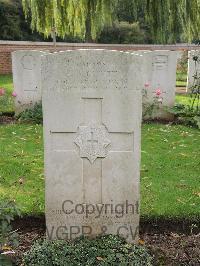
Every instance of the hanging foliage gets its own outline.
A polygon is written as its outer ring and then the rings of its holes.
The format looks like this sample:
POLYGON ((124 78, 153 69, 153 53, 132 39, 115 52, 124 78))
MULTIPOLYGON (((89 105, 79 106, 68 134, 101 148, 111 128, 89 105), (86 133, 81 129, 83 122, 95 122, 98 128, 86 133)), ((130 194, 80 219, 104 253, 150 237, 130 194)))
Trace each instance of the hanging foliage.
POLYGON ((31 27, 44 34, 48 37, 51 33, 53 28, 56 28, 56 35, 64 38, 66 34, 67 35, 71 35, 85 39, 89 33, 91 39, 95 40, 102 30, 105 25, 111 25, 112 21, 112 16, 114 9, 115 4, 115 0, 41 0, 22 0, 23 7, 26 17, 31 16, 32 20, 31 27))
POLYGON ((133 16, 133 21, 140 21, 143 16, 151 31, 151 33, 155 42, 160 43, 169 43, 176 42, 181 35, 184 35, 185 39, 189 41, 193 39, 200 39, 200 0, 131 0, 127 1, 117 0, 22 0, 23 7, 26 17, 31 17, 31 28, 48 36, 50 35, 53 29, 55 29, 57 36, 64 38, 67 35, 71 35, 83 39, 92 40, 96 40, 105 26, 111 26, 114 19, 120 9, 119 6, 120 4, 124 13, 126 9, 126 6, 133 11, 129 10, 129 16, 133 16))
POLYGON ((153 36, 154 42, 166 43, 170 43, 175 42, 182 33, 186 39, 184 40, 191 41, 194 39, 200 39, 200 0, 143 0, 143 7, 146 12, 146 20, 150 25, 153 36))

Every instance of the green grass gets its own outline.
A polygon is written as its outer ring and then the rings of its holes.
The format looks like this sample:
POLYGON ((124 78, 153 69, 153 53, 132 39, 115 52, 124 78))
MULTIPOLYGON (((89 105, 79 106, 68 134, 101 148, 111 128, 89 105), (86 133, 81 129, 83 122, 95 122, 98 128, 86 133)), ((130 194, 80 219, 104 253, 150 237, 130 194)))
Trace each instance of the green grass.
POLYGON ((141 188, 142 194, 142 215, 148 216, 183 217, 193 217, 200 214, 200 176, 199 172, 200 162, 199 150, 200 144, 200 135, 198 130, 178 125, 174 126, 150 124, 143 125, 142 144, 142 184, 141 188))
POLYGON ((179 87, 186 87, 187 86, 187 82, 185 81, 181 81, 177 80, 176 82, 176 86, 179 87))
MULTIPOLYGON (((177 94, 175 99, 176 103, 183 104, 183 105, 187 105, 191 106, 192 100, 189 94, 177 94)), ((194 106, 197 106, 197 101, 195 101, 194 106)))
POLYGON ((41 126, 33 125, 5 125, 0 126, 0 198, 8 197, 13 199, 16 197, 18 203, 21 205, 23 213, 29 214, 32 213, 40 213, 44 211, 44 187, 43 164, 42 130, 41 126), (20 179, 24 180, 24 184, 20 185, 19 181, 20 179))
POLYGON ((1 87, 5 88, 8 92, 12 92, 13 90, 13 84, 12 75, 0 75, 0 87, 1 87))
POLYGON ((2 97, 0 97, 0 113, 3 112, 13 112, 14 110, 14 105, 13 96, 12 98, 11 94, 13 91, 13 86, 12 75, 0 75, 0 88, 4 88, 6 90, 6 94, 2 97))
MULTIPOLYGON (((199 131, 193 128, 189 128, 181 125, 173 126, 154 124, 144 124, 142 130, 142 153, 141 176, 141 215, 147 217, 196 217, 200 212, 200 176, 199 172, 200 164, 200 158, 199 154, 200 140, 199 131)), ((23 214, 39 214, 44 213, 44 186, 43 163, 43 152, 42 127, 37 125, 15 125, 8 125, 0 126, 0 198, 15 198, 22 208, 23 214), (21 185, 19 184, 21 179, 25 182, 21 185)))
POLYGON ((186 87, 187 83, 187 73, 179 71, 177 71, 176 78, 176 86, 181 87, 186 87))
POLYGON ((185 105, 189 105, 190 103, 190 95, 186 94, 176 94, 176 103, 184 104, 185 105))

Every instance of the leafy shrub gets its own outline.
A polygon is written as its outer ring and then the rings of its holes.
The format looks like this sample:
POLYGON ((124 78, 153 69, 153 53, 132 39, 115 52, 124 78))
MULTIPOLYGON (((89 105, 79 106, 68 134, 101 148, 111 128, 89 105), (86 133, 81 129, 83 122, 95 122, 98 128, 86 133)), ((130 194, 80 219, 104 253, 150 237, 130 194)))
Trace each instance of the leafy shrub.
POLYGON ((20 216, 20 212, 19 209, 16 204, 15 201, 7 200, 3 200, 5 201, 0 202, 0 251, 6 245, 13 246, 17 246, 18 242, 17 239, 18 235, 17 233, 12 231, 11 221, 13 221, 15 216, 20 216))
POLYGON ((20 121, 30 122, 38 124, 42 124, 43 122, 42 105, 42 103, 40 102, 38 103, 36 103, 33 108, 31 108, 27 109, 20 113, 17 117, 19 120, 20 121))
POLYGON ((133 43, 137 44, 140 43, 144 43, 144 40, 145 36, 144 31, 140 29, 140 27, 138 23, 133 23, 131 24, 127 22, 115 22, 113 26, 105 27, 100 36, 98 40, 99 43, 110 43, 125 44, 129 44, 133 43))
POLYGON ((80 266, 88 265, 86 266, 95 265, 116 265, 152 266, 152 258, 144 247, 130 244, 127 244, 124 239, 118 238, 120 237, 109 235, 111 236, 101 236, 94 240, 90 240, 86 238, 80 238, 71 243, 62 241, 50 241, 36 242, 32 247, 30 251, 24 255, 24 264, 27 266, 67 266, 65 265, 75 266, 82 265, 80 266))
POLYGON ((200 110, 192 109, 191 109, 189 105, 177 104, 175 104, 174 107, 173 107, 169 109, 170 113, 174 114, 175 117, 178 122, 185 125, 196 127, 200 129, 200 110))

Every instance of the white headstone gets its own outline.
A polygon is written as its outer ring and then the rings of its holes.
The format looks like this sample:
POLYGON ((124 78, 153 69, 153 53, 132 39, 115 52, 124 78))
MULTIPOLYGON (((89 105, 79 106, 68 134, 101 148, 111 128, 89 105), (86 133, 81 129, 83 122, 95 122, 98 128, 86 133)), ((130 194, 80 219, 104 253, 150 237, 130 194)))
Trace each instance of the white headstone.
POLYGON ((200 75, 200 50, 191 50, 193 51, 189 51, 188 56, 188 70, 187 85, 187 89, 189 89, 193 86, 195 85, 196 80, 194 78, 195 74, 200 75), (194 60, 195 58, 197 59, 196 61, 194 60))
POLYGON ((17 114, 28 108, 33 107, 35 103, 41 101, 41 86, 40 82, 41 78, 41 55, 47 54, 45 52, 28 50, 20 50, 12 52, 12 66, 13 76, 14 90, 17 96, 15 98, 15 113, 17 114))
POLYGON ((170 119, 172 117, 165 109, 165 107, 172 107, 175 103, 176 80, 177 58, 179 53, 175 51, 160 50, 152 51, 141 50, 133 52, 137 55, 145 55, 146 60, 145 64, 144 73, 140 74, 143 79, 143 86, 147 93, 146 98, 145 96, 144 101, 148 104, 156 103, 158 97, 156 97, 156 91, 157 89, 161 90, 161 94, 159 97, 162 101, 162 103, 159 103, 159 109, 155 109, 154 113, 152 114, 152 118, 170 119), (145 88, 145 84, 149 84, 149 86, 145 88))
POLYGON ((141 109, 141 93, 142 81, 140 77, 143 63, 142 58, 129 53, 104 50, 77 50, 58 53, 42 57, 42 80, 44 123, 46 194, 46 213, 47 235, 49 239, 72 239, 81 235, 95 236, 101 234, 120 234, 132 243, 138 239, 139 214, 139 187, 140 165, 140 139, 141 109))

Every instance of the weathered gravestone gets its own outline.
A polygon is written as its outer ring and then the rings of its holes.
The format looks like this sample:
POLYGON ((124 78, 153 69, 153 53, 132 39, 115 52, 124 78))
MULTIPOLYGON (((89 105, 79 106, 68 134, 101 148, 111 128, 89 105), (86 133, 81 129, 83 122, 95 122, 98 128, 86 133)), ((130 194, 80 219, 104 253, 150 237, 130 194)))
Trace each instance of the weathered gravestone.
POLYGON ((141 92, 142 82, 140 78, 143 62, 141 57, 122 52, 103 50, 77 50, 58 53, 42 57, 42 80, 44 123, 46 194, 46 213, 47 235, 49 239, 72 239, 81 235, 95 236, 101 234, 118 234, 124 236, 130 242, 136 241, 138 236, 139 216, 139 187, 140 165, 140 135, 141 113, 141 92))
POLYGON ((187 89, 189 89, 196 84, 197 80, 195 77, 200 75, 200 50, 191 50, 193 51, 189 51, 188 56, 188 68, 187 85, 187 89))
POLYGON ((142 76, 144 85, 149 83, 148 87, 143 86, 147 93, 145 98, 143 96, 143 100, 147 105, 150 104, 155 103, 155 107, 158 99, 156 96, 156 91, 159 90, 161 91, 160 99, 162 99, 162 104, 159 104, 159 108, 155 108, 153 114, 151 114, 152 118, 170 119, 173 117, 165 109, 173 106, 175 102, 176 80, 176 73, 178 52, 174 51, 161 50, 151 51, 144 50, 140 50, 133 53, 137 55, 145 55, 146 61, 144 71, 141 76, 142 76))
POLYGON ((17 114, 28 108, 32 108, 37 102, 41 101, 41 86, 40 82, 41 78, 41 55, 45 55, 45 52, 28 50, 19 50, 21 51, 16 51, 12 53, 12 67, 13 75, 14 91, 16 92, 15 103, 15 113, 17 114))

